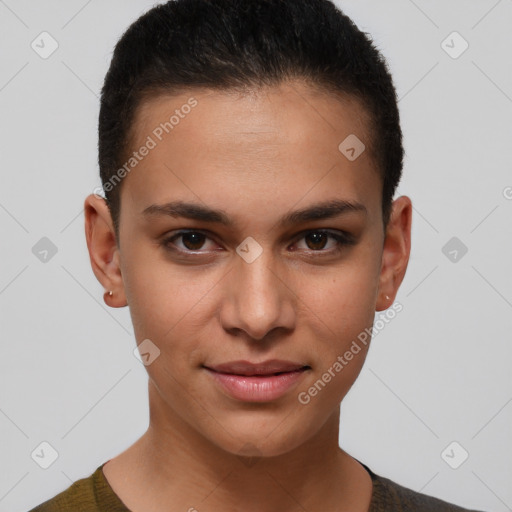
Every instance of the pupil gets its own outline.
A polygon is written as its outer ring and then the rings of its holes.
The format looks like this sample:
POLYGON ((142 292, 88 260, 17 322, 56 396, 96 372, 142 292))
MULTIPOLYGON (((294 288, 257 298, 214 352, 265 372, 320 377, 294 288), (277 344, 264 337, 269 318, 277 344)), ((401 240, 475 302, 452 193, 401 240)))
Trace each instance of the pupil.
POLYGON ((325 243, 321 244, 322 240, 324 243, 326 237, 325 233, 315 233, 307 235, 311 239, 313 239, 313 244, 317 244, 320 243, 321 247, 312 247, 315 249, 322 249, 325 245, 325 243))
POLYGON ((203 244, 203 239, 205 235, 204 235, 200 233, 188 233, 182 235, 184 244, 188 249, 192 250, 196 250, 200 248, 203 244), (194 246, 194 244, 196 244, 199 246, 194 246), (190 239, 192 239, 191 243, 190 244, 190 239))

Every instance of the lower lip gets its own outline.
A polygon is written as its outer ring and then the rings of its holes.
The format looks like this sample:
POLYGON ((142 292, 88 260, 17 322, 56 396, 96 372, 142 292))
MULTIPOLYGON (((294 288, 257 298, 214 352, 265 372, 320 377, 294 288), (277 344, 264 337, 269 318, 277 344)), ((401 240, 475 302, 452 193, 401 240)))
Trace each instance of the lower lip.
POLYGON ((216 372, 207 368, 208 371, 227 393, 234 398, 242 401, 253 402, 265 402, 277 399, 282 396, 301 380, 306 370, 301 370, 268 376, 246 376, 229 374, 216 372))

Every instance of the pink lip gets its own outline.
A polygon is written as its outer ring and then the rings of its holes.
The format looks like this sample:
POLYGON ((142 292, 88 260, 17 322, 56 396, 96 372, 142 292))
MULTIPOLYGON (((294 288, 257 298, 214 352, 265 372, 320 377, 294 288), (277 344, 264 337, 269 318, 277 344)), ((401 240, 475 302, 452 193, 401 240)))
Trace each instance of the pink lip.
POLYGON ((236 399, 249 402, 264 402, 274 400, 285 394, 290 389, 301 379, 306 370, 302 369, 270 376, 250 376, 221 373, 208 369, 207 370, 229 395, 236 399))

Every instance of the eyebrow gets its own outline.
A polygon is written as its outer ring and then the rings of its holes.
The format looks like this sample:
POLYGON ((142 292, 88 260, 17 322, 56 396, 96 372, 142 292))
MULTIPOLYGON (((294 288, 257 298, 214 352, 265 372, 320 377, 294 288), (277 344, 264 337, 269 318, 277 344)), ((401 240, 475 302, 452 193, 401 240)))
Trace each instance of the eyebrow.
MULTIPOLYGON (((181 201, 172 201, 164 204, 153 204, 144 209, 142 213, 145 217, 160 216, 182 217, 203 222, 216 223, 232 228, 235 224, 223 210, 209 208, 200 204, 181 201)), ((351 212, 361 212, 367 215, 367 209, 363 204, 356 201, 342 200, 333 200, 315 204, 302 209, 290 212, 281 217, 278 224, 283 227, 304 222, 318 220, 333 218, 351 212)))

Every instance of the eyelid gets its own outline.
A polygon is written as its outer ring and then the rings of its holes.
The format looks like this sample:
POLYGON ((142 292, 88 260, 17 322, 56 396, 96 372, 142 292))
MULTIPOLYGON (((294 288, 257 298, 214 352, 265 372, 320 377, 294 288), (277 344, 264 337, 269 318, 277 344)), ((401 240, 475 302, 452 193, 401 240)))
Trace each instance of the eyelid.
POLYGON ((318 228, 309 228, 298 233, 294 238, 296 240, 303 238, 306 235, 310 233, 317 233, 317 232, 326 234, 331 236, 335 238, 338 237, 344 241, 348 244, 349 243, 355 242, 356 237, 350 233, 346 231, 338 229, 318 228))

